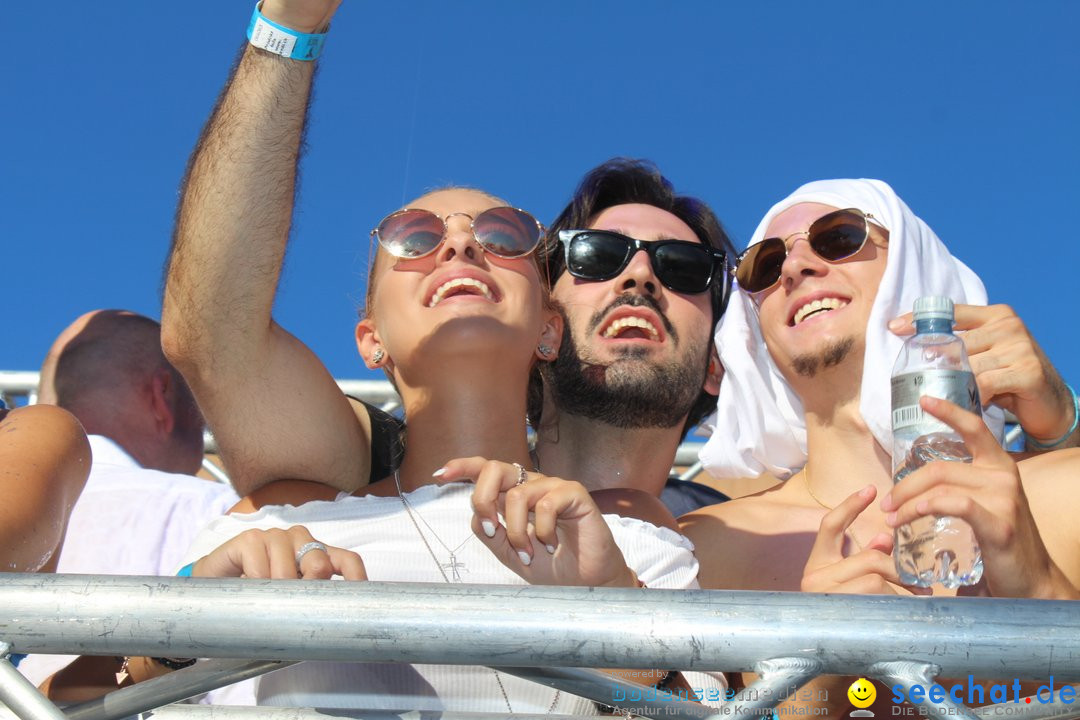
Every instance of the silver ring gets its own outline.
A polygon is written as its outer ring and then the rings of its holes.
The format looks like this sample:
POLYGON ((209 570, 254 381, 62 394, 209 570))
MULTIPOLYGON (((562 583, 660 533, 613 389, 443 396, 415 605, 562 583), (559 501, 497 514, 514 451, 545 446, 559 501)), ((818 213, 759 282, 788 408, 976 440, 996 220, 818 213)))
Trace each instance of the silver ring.
POLYGON ((527 475, 526 471, 522 465, 516 462, 511 464, 518 469, 518 478, 516 484, 517 486, 524 485, 527 481, 527 475))
POLYGON ((301 546, 297 551, 295 555, 296 564, 298 569, 304 556, 308 553, 315 550, 320 550, 324 552, 329 551, 326 545, 317 541, 312 541, 301 546))

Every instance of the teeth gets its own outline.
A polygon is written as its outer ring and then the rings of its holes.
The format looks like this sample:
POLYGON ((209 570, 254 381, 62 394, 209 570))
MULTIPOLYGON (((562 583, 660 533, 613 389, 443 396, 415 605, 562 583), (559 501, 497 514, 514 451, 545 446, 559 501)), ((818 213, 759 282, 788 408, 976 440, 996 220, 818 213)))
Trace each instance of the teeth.
POLYGON ((795 314, 793 319, 794 325, 798 325, 808 316, 819 311, 824 310, 828 311, 838 309, 847 305, 847 302, 836 298, 823 298, 825 299, 815 300, 799 308, 795 314))
POLYGON ((654 340, 659 339, 659 334, 657 330, 651 323, 644 319, 639 317, 624 317, 615 320, 607 327, 603 333, 603 337, 609 338, 614 337, 624 328, 629 327, 633 327, 646 330, 654 340))
POLYGON ((481 281, 471 278, 456 278, 445 283, 438 287, 428 303, 427 307, 431 308, 440 303, 447 293, 452 290, 459 287, 468 287, 475 288, 488 300, 494 302, 494 297, 489 287, 481 281))

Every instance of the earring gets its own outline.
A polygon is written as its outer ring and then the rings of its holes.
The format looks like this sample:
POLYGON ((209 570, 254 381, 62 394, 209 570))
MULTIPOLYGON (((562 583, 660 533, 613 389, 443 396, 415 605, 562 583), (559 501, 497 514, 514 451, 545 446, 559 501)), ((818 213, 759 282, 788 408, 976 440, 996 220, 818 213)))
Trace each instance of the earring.
POLYGON ((554 353, 553 348, 548 345, 544 344, 540 344, 537 349, 539 353, 545 360, 550 358, 554 353))
POLYGON ((371 358, 372 364, 377 365, 381 363, 385 357, 385 351, 380 347, 375 350, 371 358))

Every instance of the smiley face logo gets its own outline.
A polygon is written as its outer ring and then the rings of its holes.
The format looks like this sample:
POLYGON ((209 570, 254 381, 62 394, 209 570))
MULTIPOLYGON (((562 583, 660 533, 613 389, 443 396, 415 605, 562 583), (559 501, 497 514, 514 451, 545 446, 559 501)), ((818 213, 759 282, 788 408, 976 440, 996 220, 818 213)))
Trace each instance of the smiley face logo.
POLYGON ((864 678, 860 678, 851 684, 847 692, 848 698, 852 705, 858 708, 866 708, 873 704, 876 698, 876 689, 872 682, 864 678))

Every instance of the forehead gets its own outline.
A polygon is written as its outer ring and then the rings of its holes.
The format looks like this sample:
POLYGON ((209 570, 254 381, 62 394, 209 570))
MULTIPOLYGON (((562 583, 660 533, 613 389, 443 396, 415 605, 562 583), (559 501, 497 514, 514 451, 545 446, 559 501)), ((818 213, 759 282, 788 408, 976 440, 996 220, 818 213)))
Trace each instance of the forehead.
POLYGON ((506 206, 505 202, 482 191, 462 188, 438 190, 426 194, 407 204, 405 208, 424 209, 444 218, 453 213, 465 213, 475 218, 479 213, 494 207, 506 206))
POLYGON ((832 206, 818 203, 799 203, 781 212, 771 220, 766 230, 765 237, 773 238, 775 237, 786 238, 795 233, 805 232, 814 221, 827 214, 840 209, 832 206))
POLYGON ((614 231, 641 240, 675 239, 696 242, 700 240, 691 228, 681 219, 669 212, 648 204, 625 204, 610 207, 597 214, 588 225, 590 229, 614 231))

